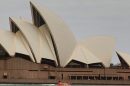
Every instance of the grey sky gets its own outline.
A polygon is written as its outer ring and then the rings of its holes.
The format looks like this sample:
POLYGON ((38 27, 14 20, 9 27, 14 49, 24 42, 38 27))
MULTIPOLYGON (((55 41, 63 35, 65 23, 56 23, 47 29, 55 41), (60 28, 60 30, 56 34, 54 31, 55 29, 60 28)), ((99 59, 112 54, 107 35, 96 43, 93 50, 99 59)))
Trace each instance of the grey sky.
MULTIPOLYGON (((48 7, 49 9, 53 11, 61 17, 68 25, 78 40, 79 40, 93 36, 100 35, 109 35, 115 37, 117 42, 116 50, 119 50, 124 51, 128 53, 130 53, 130 9, 130 0, 32 0, 38 3, 42 6, 48 7)), ((0 0, 0 28, 9 30, 9 22, 8 20, 9 16, 17 17, 21 17, 26 18, 31 20, 31 14, 29 4, 29 0, 0 0)), ((113 59, 113 62, 117 61, 117 59, 113 59)))

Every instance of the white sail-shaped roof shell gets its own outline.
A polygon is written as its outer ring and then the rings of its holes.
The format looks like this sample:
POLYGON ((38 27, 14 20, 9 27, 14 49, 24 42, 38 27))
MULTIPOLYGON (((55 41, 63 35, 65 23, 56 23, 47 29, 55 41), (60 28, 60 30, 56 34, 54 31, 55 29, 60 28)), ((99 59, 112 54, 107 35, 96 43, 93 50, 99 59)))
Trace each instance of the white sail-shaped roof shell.
POLYGON ((83 47, 83 46, 79 44, 79 45, 76 46, 75 50, 74 50, 72 55, 68 61, 67 65, 71 60, 75 60, 86 64, 101 63, 103 62, 91 52, 87 49, 83 47))
POLYGON ((46 33, 42 30, 47 29, 47 28, 42 27, 39 29, 32 24, 24 20, 15 18, 11 18, 13 22, 16 22, 14 23, 18 26, 16 27, 19 27, 19 30, 23 35, 27 41, 28 42, 28 46, 30 46, 35 56, 36 61, 39 63, 41 62, 41 58, 44 58, 54 60, 57 64, 57 61, 54 53, 52 53, 51 48, 50 48, 46 38, 46 35, 43 33, 46 33))
POLYGON ((130 54, 119 51, 117 52, 121 57, 128 65, 129 67, 130 65, 130 54))
POLYGON ((87 40, 82 41, 82 43, 84 46, 85 47, 90 51, 96 56, 101 59, 101 60, 105 67, 109 67, 110 65, 111 59, 113 55, 115 47, 115 39, 113 37, 105 36, 95 36, 97 37, 92 37, 87 40))
POLYGON ((15 47, 16 51, 16 52, 20 52, 26 55, 29 55, 30 57, 30 55, 26 49, 26 48, 23 43, 20 37, 21 37, 20 34, 20 32, 17 32, 15 38, 15 43, 16 49, 15 47))
POLYGON ((16 53, 21 53, 27 55, 29 55, 33 62, 35 62, 35 60, 32 54, 27 42, 23 35, 20 31, 18 31, 14 34, 16 34, 15 41, 16 53))
POLYGON ((40 57, 42 57, 48 59, 54 60, 56 63, 58 65, 56 57, 53 46, 52 41, 50 37, 48 31, 47 33, 47 29, 46 25, 41 26, 38 30, 39 30, 40 40, 40 57))
POLYGON ((22 19, 16 18, 11 18, 11 19, 16 25, 24 36, 27 41, 28 45, 33 52, 32 52, 35 57, 33 58, 37 59, 37 62, 40 62, 41 61, 39 47, 40 49, 40 41, 39 34, 36 27, 32 24, 22 19))
POLYGON ((31 8, 32 6, 36 8, 40 15, 41 15, 49 30, 51 35, 52 35, 52 37, 54 40, 55 46, 57 51, 56 52, 58 53, 58 57, 60 64, 60 66, 64 67, 65 65, 65 64, 71 55, 75 47, 76 43, 75 39, 73 35, 70 30, 69 30, 67 26, 62 20, 63 19, 61 19, 52 12, 45 8, 41 8, 40 6, 35 3, 32 3, 31 1, 31 8))
MULTIPOLYGON (((15 56, 15 53, 18 53, 27 55, 31 56, 27 50, 25 46, 21 40, 21 37, 19 32, 15 34, 9 31, 0 30, 0 43, 2 46, 10 56, 15 56)), ((32 59, 34 62, 33 58, 32 59)))
POLYGON ((15 34, 9 31, 5 31, 0 29, 0 43, 2 47, 3 45, 3 48, 7 51, 10 56, 14 56, 15 54, 15 34))

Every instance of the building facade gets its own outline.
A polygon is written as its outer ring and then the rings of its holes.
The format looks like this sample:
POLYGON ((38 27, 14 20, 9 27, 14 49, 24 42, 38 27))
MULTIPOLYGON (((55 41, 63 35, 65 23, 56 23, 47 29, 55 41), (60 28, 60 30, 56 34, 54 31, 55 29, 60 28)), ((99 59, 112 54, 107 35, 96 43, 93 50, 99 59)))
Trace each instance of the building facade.
POLYGON ((115 51, 115 39, 111 37, 100 36, 94 37, 91 38, 83 41, 77 42, 74 36, 62 19, 46 8, 42 7, 40 7, 37 3, 31 2, 30 3, 33 23, 27 20, 19 18, 9 18, 11 31, 0 30, 0 83, 52 83, 56 83, 59 81, 68 82, 74 84, 130 84, 130 68, 129 70, 130 64, 130 55, 127 54, 122 52, 115 51), (115 66, 111 65, 111 59, 114 52, 116 52, 122 65, 115 66))

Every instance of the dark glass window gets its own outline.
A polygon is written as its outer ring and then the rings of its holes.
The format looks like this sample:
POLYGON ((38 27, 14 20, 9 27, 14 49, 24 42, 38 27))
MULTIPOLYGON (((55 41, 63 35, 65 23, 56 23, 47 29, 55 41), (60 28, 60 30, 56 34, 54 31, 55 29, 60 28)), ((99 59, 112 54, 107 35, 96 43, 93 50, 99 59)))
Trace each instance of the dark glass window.
POLYGON ((15 53, 15 57, 21 58, 31 61, 33 60, 31 59, 30 56, 23 54, 19 53, 15 53))
POLYGON ((82 80, 82 76, 77 76, 77 80, 82 80))
MULTIPOLYGON (((119 80, 124 80, 124 78, 123 77, 119 77, 119 80)), ((130 77, 129 75, 129 79, 130 81, 130 77)))
POLYGON ((101 80, 106 80, 107 79, 106 76, 101 76, 101 80))
POLYGON ((53 76, 48 76, 49 79, 55 79, 57 77, 53 76))
POLYGON ((130 80, 130 76, 128 76, 128 80, 130 80))
POLYGON ((94 76, 89 76, 89 80, 94 80, 94 76))
POLYGON ((42 17, 36 9, 36 8, 32 6, 33 20, 34 18, 33 22, 34 21, 35 26, 39 27, 44 24, 45 24, 45 23, 42 17))
POLYGON ((42 58, 41 63, 42 64, 46 64, 51 66, 56 67, 55 61, 53 60, 42 58))
POLYGON ((111 76, 107 76, 107 80, 112 80, 112 77, 111 76))
POLYGON ((93 63, 95 64, 90 64, 88 65, 90 69, 91 68, 103 68, 105 67, 101 64, 103 63, 93 63))
POLYGON ((0 59, 7 59, 5 58, 10 56, 9 55, 0 44, 0 59))
POLYGON ((100 77, 99 76, 95 76, 96 81, 97 80, 100 80, 100 77))
POLYGON ((19 29, 11 20, 11 24, 12 32, 16 33, 19 29))
POLYGON ((3 75, 3 79, 7 79, 8 78, 7 75, 9 75, 5 72, 3 75))
POLYGON ((65 67, 70 68, 85 68, 86 66, 87 65, 83 63, 75 60, 73 60, 65 67))
POLYGON ((88 80, 88 76, 83 76, 83 80, 88 80))
POLYGON ((76 80, 76 76, 71 76, 71 80, 76 80))
POLYGON ((113 77, 113 80, 118 80, 118 77, 113 77))

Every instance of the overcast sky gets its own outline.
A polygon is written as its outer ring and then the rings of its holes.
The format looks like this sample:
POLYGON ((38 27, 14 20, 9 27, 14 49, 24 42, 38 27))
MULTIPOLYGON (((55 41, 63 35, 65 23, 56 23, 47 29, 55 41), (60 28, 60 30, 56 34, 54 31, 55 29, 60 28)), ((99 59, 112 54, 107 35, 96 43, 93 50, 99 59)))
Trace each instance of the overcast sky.
MULTIPOLYGON (((92 36, 103 35, 109 35, 115 37, 117 43, 116 50, 118 50, 126 52, 130 54, 130 0, 33 0, 42 6, 46 7, 53 11, 61 17, 68 25, 78 40, 85 39, 92 36)), ((4 29, 8 30, 10 29, 9 24, 9 20, 7 19, 11 16, 12 17, 17 17, 26 18, 31 20, 31 14, 30 9, 29 0, 0 0, 0 29, 4 29)), ((117 59, 113 59, 113 62, 118 62, 117 59)))

